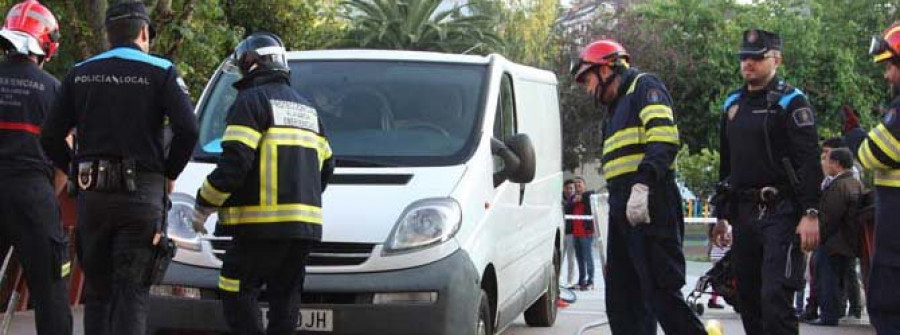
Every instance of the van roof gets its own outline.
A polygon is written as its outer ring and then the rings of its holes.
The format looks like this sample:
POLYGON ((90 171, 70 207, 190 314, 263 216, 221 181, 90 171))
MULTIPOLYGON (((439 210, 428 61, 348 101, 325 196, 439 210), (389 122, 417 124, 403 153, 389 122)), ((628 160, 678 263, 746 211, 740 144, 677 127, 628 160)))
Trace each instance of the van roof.
POLYGON ((487 64, 491 62, 491 56, 464 55, 433 52, 409 51, 387 50, 347 49, 341 50, 292 51, 287 53, 288 60, 325 60, 329 59, 336 60, 388 60, 411 61, 454 63, 487 64))

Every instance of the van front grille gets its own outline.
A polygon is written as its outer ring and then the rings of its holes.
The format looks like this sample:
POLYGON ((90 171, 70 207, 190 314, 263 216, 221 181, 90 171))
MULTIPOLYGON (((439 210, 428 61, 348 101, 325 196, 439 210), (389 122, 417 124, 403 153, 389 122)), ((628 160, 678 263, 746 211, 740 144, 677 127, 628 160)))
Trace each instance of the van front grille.
MULTIPOLYGON (((311 248, 307 266, 351 266, 361 264, 367 260, 371 254, 376 244, 364 243, 324 242, 314 244, 311 248)), ((210 241, 213 248, 214 255, 221 260, 228 249, 232 247, 233 241, 229 240, 216 239, 210 241)))

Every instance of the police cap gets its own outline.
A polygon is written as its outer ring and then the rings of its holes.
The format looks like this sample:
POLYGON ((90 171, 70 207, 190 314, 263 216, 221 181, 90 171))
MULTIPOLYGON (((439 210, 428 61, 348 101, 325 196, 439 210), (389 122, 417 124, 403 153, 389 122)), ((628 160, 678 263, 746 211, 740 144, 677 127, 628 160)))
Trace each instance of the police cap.
POLYGON ((134 20, 136 19, 145 21, 149 27, 151 40, 155 38, 156 32, 154 28, 145 4, 143 2, 135 1, 125 1, 112 5, 107 9, 105 23, 107 26, 116 21, 125 20, 134 20))
POLYGON ((741 48, 740 47, 739 56, 764 56, 767 51, 774 50, 782 50, 782 42, 780 36, 777 34, 769 31, 758 29, 749 29, 744 31, 741 48))

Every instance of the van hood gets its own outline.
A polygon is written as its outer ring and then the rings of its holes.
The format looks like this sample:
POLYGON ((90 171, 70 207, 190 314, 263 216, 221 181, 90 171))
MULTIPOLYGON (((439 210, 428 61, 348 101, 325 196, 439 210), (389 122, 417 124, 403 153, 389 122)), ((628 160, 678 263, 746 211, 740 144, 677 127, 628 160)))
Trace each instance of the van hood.
MULTIPOLYGON (((465 172, 465 165, 444 167, 424 167, 406 168, 402 167, 380 168, 337 168, 323 196, 323 241, 332 242, 371 243, 380 244, 385 242, 400 216, 409 204, 421 199, 449 196, 465 172)), ((175 192, 184 193, 193 197, 202 185, 207 175, 215 168, 215 164, 195 162, 191 162, 177 180, 175 192)), ((213 227, 206 227, 211 232, 213 227)))
POLYGON ((465 165, 446 167, 386 168, 337 168, 323 196, 323 242, 384 243, 405 209, 410 204, 421 199, 449 196, 465 172, 465 165))

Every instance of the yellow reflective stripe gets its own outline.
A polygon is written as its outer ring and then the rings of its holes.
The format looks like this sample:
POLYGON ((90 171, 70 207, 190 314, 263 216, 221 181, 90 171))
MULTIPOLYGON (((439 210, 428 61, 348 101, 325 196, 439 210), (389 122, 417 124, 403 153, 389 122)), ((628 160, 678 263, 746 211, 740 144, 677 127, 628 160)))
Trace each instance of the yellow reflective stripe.
POLYGON ((66 277, 70 274, 71 270, 71 262, 65 262, 61 267, 61 277, 66 277))
POLYGON ((240 281, 236 279, 231 279, 220 275, 218 285, 219 289, 229 292, 236 293, 240 291, 240 281))
POLYGON ((644 73, 639 73, 632 82, 627 91, 626 94, 631 94, 634 92, 637 83, 640 78, 646 74, 644 73))
POLYGON ((617 158, 603 164, 603 169, 604 177, 608 180, 624 174, 637 171, 638 167, 643 159, 644 155, 643 153, 639 154, 630 155, 617 158))
POLYGON ((889 131, 883 124, 880 124, 870 132, 870 137, 881 150, 891 159, 895 162, 900 162, 900 143, 889 131))
POLYGON ((322 224, 322 219, 321 208, 316 206, 301 204, 280 204, 273 206, 252 206, 230 207, 225 208, 219 211, 219 223, 226 225, 251 224, 279 223, 280 222, 303 222, 315 224, 322 224))
POLYGON ((645 143, 646 139, 643 127, 634 127, 622 129, 615 133, 604 142, 603 155, 605 155, 613 151, 628 145, 641 144, 645 143))
POLYGON ((875 170, 884 169, 889 169, 889 167, 877 159, 874 155, 869 145, 869 140, 865 140, 858 151, 858 154, 860 161, 864 168, 869 169, 875 170))
POLYGON ((308 130, 303 129, 285 128, 270 128, 262 142, 266 143, 270 143, 278 145, 293 145, 316 150, 319 161, 320 170, 325 160, 332 157, 333 153, 329 143, 323 136, 308 130))
POLYGON ((874 62, 878 63, 879 62, 886 60, 893 57, 893 55, 890 51, 886 51, 878 55, 874 56, 874 62))
POLYGON ((658 126, 654 127, 647 131, 647 142, 661 142, 670 143, 678 145, 679 143, 679 133, 676 126, 658 126))
POLYGON ((238 125, 228 125, 223 135, 222 141, 237 141, 242 143, 255 150, 258 146, 261 137, 261 133, 252 128, 238 125))
POLYGON ((645 125, 649 123, 651 119, 660 118, 670 120, 674 122, 674 118, 672 109, 668 106, 664 105, 650 105, 643 108, 639 114, 643 124, 645 125))
POLYGON ((208 202, 216 206, 220 206, 230 197, 230 193, 223 192, 215 188, 207 178, 202 186, 199 193, 202 198, 208 202))
POLYGON ((892 170, 877 170, 875 174, 875 185, 879 186, 894 187, 900 187, 900 170, 896 169, 892 170))
POLYGON ((264 206, 271 206, 276 203, 278 183, 277 184, 278 154, 277 156, 278 150, 277 145, 263 141, 264 143, 261 151, 260 164, 260 203, 264 206))

